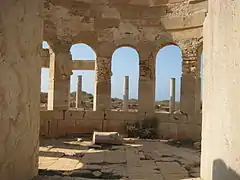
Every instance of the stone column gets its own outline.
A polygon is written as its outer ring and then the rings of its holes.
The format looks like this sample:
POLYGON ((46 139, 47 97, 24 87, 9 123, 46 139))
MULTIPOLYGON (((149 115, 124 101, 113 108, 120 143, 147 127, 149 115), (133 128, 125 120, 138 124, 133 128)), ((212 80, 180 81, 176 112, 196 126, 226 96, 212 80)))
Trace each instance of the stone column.
POLYGON ((111 74, 112 76, 111 67, 111 58, 103 57, 97 57, 96 64, 95 69, 96 67, 95 85, 94 104, 93 110, 96 111, 100 111, 109 110, 111 107, 111 74))
POLYGON ((69 45, 59 44, 54 47, 52 51, 50 48, 50 75, 49 79, 48 100, 48 110, 68 110, 70 106, 70 80, 72 73, 72 60, 71 55, 69 50, 70 50, 71 45, 69 45))
POLYGON ((23 180, 32 179, 38 172, 38 158, 39 136, 40 110, 39 101, 40 103, 40 74, 41 62, 40 53, 42 40, 43 24, 42 20, 43 12, 43 0, 22 0, 20 1, 10 0, 0 1, 0 180, 23 180))
POLYGON ((155 70, 153 65, 154 61, 153 62, 153 57, 150 58, 146 60, 142 59, 140 61, 140 69, 139 88, 139 111, 142 112, 147 112, 151 113, 155 111, 155 107, 154 109, 155 103, 155 70))
POLYGON ((172 113, 175 111, 175 101, 176 87, 176 82, 175 84, 176 80, 175 78, 171 78, 170 81, 170 95, 169 108, 169 112, 172 113))
POLYGON ((123 101, 123 111, 128 111, 128 107, 129 95, 129 76, 125 76, 124 81, 124 87, 123 92, 124 90, 123 101))
POLYGON ((197 114, 195 113, 200 113, 200 103, 201 93, 200 80, 201 82, 200 74, 200 70, 199 63, 200 59, 198 59, 197 52, 197 48, 193 49, 192 50, 189 46, 189 50, 188 48, 184 50, 183 51, 182 69, 181 86, 180 107, 181 111, 190 115, 197 114))
POLYGON ((211 0, 207 2, 209 6, 207 18, 205 19, 203 36, 204 38, 204 48, 203 95, 203 117, 202 130, 201 177, 204 180, 240 180, 240 138, 239 134, 240 122, 240 102, 240 95, 239 91, 240 87, 240 56, 239 47, 240 39, 239 24, 240 18, 239 14, 240 10, 240 3, 236 0, 216 0, 211 0))
POLYGON ((77 87, 76 94, 76 108, 84 108, 83 104, 82 89, 82 77, 80 74, 78 77, 77 87))

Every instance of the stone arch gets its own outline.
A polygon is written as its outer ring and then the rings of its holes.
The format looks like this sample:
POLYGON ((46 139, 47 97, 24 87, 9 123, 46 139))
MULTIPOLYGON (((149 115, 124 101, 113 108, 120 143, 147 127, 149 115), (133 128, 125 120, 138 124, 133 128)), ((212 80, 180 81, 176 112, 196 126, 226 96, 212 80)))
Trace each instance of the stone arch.
POLYGON ((163 42, 158 45, 154 54, 156 56, 154 56, 156 60, 156 57, 161 49, 162 49, 168 46, 178 46, 181 50, 181 48, 177 43, 172 41, 167 41, 169 42, 163 42))
POLYGON ((95 63, 97 56, 95 50, 87 44, 83 43, 79 43, 77 44, 73 44, 70 49, 70 54, 71 52, 73 62, 72 63, 72 73, 70 86, 71 92, 70 107, 73 108, 83 108, 88 110, 92 110, 93 106, 94 83, 95 73, 95 63))
POLYGON ((155 70, 156 68, 155 75, 156 79, 155 80, 155 92, 156 110, 158 111, 165 110, 163 111, 168 111, 169 105, 168 101, 170 100, 170 79, 173 78, 175 79, 175 99, 177 103, 176 102, 175 110, 179 110, 180 92, 181 83, 182 65, 182 52, 179 46, 175 43, 169 43, 162 45, 157 54, 155 60, 156 58, 155 65, 155 70), (160 109, 160 103, 164 108, 160 109), (170 58, 169 60, 166 58, 170 58))
POLYGON ((72 43, 73 45, 78 44, 85 44, 91 47, 93 51, 97 54, 98 40, 98 35, 97 31, 80 31, 77 35, 72 38, 72 43))
POLYGON ((128 37, 130 38, 123 38, 115 40, 116 49, 115 47, 114 51, 119 48, 124 47, 130 47, 134 49, 136 49, 136 52, 137 50, 139 54, 139 51, 137 49, 138 40, 128 37))
MULTIPOLYGON (((138 98, 138 92, 139 70, 139 54, 135 47, 132 46, 127 44, 122 44, 116 48, 112 55, 112 64, 111 68, 112 72, 111 85, 112 83, 111 93, 111 97, 115 99, 113 99, 112 108, 116 109, 117 105, 117 103, 113 101, 119 99, 123 99, 124 93, 124 80, 126 76, 129 78, 129 83, 128 85, 129 93, 128 95, 131 100, 131 108, 135 108, 136 110, 136 102, 138 98)), ((121 107, 118 109, 122 109, 123 105, 121 100, 121 107)))

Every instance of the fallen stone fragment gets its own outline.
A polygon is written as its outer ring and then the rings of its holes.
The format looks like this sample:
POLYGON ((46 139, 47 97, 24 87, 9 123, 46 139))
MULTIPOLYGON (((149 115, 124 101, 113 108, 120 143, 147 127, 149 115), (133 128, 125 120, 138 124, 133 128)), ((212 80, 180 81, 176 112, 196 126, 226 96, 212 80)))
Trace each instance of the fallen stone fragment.
POLYGON ((122 145, 123 141, 123 140, 120 136, 118 132, 94 132, 93 137, 93 144, 105 144, 118 145, 122 145))

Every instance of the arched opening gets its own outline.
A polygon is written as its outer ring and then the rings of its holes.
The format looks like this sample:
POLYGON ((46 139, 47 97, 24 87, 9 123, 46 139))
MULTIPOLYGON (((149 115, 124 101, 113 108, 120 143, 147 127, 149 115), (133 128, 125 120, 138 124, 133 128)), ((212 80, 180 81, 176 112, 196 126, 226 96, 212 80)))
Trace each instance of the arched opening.
MULTIPOLYGON (((41 110, 45 110, 47 109, 48 95, 48 89, 49 73, 49 67, 45 66, 47 65, 46 63, 42 63, 41 66, 41 87, 40 102, 40 106, 41 110), (43 65, 44 64, 46 65, 43 65)), ((43 50, 49 49, 49 45, 45 40, 44 42, 43 40, 42 45, 43 50)), ((44 61, 49 62, 47 60, 48 56, 43 57, 45 58, 42 57, 42 61, 44 61)))
POLYGON ((171 78, 175 78, 175 83, 173 79, 171 84, 175 84, 175 108, 174 106, 175 111, 179 110, 180 106, 180 88, 181 84, 182 64, 182 55, 181 50, 178 46, 174 45, 168 45, 160 49, 156 57, 156 75, 155 94, 156 112, 169 112, 170 90, 170 86, 171 78))
POLYGON ((96 54, 93 49, 89 46, 85 44, 81 43, 77 44, 73 44, 70 50, 72 56, 73 64, 73 73, 71 77, 71 83, 70 87, 71 91, 70 100, 70 108, 75 108, 87 110, 92 110, 93 108, 93 98, 94 90, 95 70, 95 66, 96 54))
POLYGON ((112 110, 123 110, 124 108, 124 104, 126 107, 125 111, 126 110, 132 111, 136 111, 137 109, 138 90, 139 72, 139 55, 137 51, 133 48, 127 46, 120 48, 116 49, 112 56, 112 72, 113 74, 111 80, 111 88, 112 106, 112 110), (123 102, 125 96, 125 105, 123 102), (129 89, 124 92, 124 89, 129 89), (126 97, 126 92, 128 92, 128 94, 126 97), (123 82, 126 81, 126 83, 123 82), (126 86, 123 85, 126 84, 126 86))

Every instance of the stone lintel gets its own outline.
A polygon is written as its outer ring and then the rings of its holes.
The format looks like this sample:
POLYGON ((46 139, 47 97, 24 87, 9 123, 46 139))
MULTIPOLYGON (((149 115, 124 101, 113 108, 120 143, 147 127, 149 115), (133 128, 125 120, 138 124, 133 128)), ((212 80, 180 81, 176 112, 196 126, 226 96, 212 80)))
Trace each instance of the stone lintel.
MULTIPOLYGON (((73 60, 72 63, 72 70, 95 70, 95 60, 73 60)), ((42 54, 42 60, 41 67, 44 68, 49 68, 49 53, 48 55, 42 54)))
POLYGON ((95 70, 95 60, 73 60, 72 66, 72 70, 95 70))

